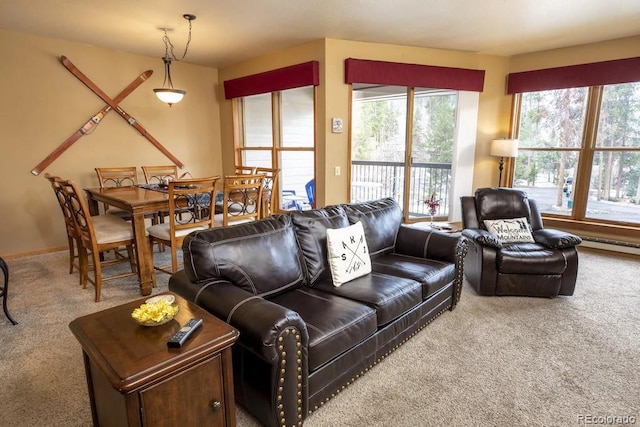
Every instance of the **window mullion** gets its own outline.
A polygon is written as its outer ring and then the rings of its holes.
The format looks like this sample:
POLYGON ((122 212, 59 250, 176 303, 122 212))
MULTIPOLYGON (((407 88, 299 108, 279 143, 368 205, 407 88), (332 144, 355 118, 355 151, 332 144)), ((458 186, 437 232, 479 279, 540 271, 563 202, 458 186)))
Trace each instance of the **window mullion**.
MULTIPOLYGON (((522 97, 522 93, 515 93, 512 97, 512 112, 510 120, 510 125, 509 138, 514 139, 518 139, 520 126, 520 118, 522 97)), ((505 186, 509 187, 513 187, 514 181, 516 162, 517 158, 507 158, 505 164, 506 168, 505 173, 505 180, 506 178, 505 186)))
MULTIPOLYGON (((413 122, 414 113, 413 115, 414 102, 415 88, 409 87, 407 90, 406 117, 405 152, 405 164, 404 191, 405 196, 410 194, 411 178, 413 158, 412 146, 413 122)), ((410 205, 411 197, 404 197, 403 205, 403 210, 405 218, 403 219, 406 223, 409 219, 410 205)))
POLYGON ((282 120, 281 116, 282 106, 282 101, 281 92, 272 92, 272 127, 273 133, 272 138, 273 142, 272 147, 272 164, 274 168, 280 168, 279 164, 278 153, 279 150, 282 146, 282 120))
POLYGON ((580 185, 574 185, 573 218, 577 220, 584 220, 586 216, 586 211, 589 193, 591 174, 596 143, 597 133, 602 97, 602 86, 596 86, 589 89, 583 137, 582 148, 580 152, 576 176, 576 183, 580 185))

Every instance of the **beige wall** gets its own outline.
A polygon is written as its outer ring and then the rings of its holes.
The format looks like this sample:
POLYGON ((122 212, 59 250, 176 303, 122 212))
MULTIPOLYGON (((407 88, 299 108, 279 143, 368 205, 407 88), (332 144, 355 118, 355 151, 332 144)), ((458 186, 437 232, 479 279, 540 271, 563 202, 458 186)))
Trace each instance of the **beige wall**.
MULTIPOLYGON (((497 180, 497 164, 494 159, 488 157, 488 142, 496 136, 506 136, 509 125, 510 97, 505 95, 504 83, 508 67, 508 58, 432 49, 330 39, 326 39, 267 55, 235 66, 220 70, 220 85, 225 80, 311 60, 318 60, 320 64, 320 85, 318 89, 316 184, 317 197, 319 205, 346 202, 348 197, 349 147, 348 143, 349 85, 344 83, 344 60, 350 57, 357 58, 486 70, 485 88, 480 97, 480 108, 477 138, 476 158, 477 162, 474 174, 474 185, 479 186, 489 185, 497 180), (331 119, 336 117, 343 118, 345 131, 339 135, 330 132, 331 119), (341 167, 341 176, 334 176, 335 166, 341 167)), ((233 153, 229 145, 233 135, 231 120, 231 102, 223 100, 221 104, 221 119, 225 153, 224 158, 225 168, 233 168, 233 153)))
MULTIPOLYGON (((114 96, 144 70, 153 69, 154 75, 121 103, 122 107, 133 116, 195 175, 220 174, 233 170, 234 160, 231 102, 224 99, 222 84, 226 80, 312 60, 320 62, 320 85, 318 89, 317 144, 317 198, 320 205, 347 201, 349 85, 344 84, 344 60, 349 57, 486 70, 484 91, 480 93, 473 188, 495 185, 498 177, 497 160, 487 155, 490 139, 509 135, 511 97, 505 95, 505 79, 509 72, 640 56, 640 36, 631 38, 516 56, 509 58, 443 50, 327 39, 314 41, 220 70, 175 62, 172 68, 175 86, 187 90, 186 99, 170 108, 159 102, 151 89, 162 85, 163 70, 160 58, 140 56, 73 43, 0 30, 0 89, 5 101, 0 107, 2 130, 0 180, 2 220, 0 224, 0 256, 10 256, 64 248, 66 241, 62 217, 48 182, 41 176, 31 176, 31 169, 102 108, 103 103, 60 64, 57 57, 65 55, 110 96, 114 96), (345 122, 345 133, 330 133, 330 119, 341 116, 345 122), (333 174, 335 165, 342 167, 341 177, 333 174)), ((98 186, 93 167, 171 163, 155 148, 112 111, 91 135, 84 136, 45 171, 75 180, 83 187, 98 186)))
POLYGON ((640 36, 619 39, 559 49, 550 50, 514 56, 511 57, 509 66, 510 72, 515 72, 556 67, 627 58, 640 56, 640 36))
POLYGON ((163 85, 163 71, 162 59, 135 55, 52 39, 11 32, 0 31, 0 92, 4 97, 0 109, 2 136, 0 160, 0 210, 2 217, 0 224, 0 256, 24 254, 66 247, 66 237, 62 215, 48 181, 42 176, 47 172, 74 180, 82 187, 98 187, 94 169, 98 166, 140 166, 144 164, 172 164, 165 156, 114 112, 107 115, 93 133, 82 137, 39 176, 33 176, 30 171, 104 106, 103 102, 62 66, 58 58, 63 54, 112 98, 145 70, 152 69, 154 74, 121 103, 123 109, 137 119, 142 126, 182 162, 193 175, 217 174, 222 173, 219 112, 219 106, 215 93, 218 77, 216 69, 180 63, 172 65, 172 77, 176 86, 187 91, 184 101, 170 108, 156 99, 152 89, 163 85))

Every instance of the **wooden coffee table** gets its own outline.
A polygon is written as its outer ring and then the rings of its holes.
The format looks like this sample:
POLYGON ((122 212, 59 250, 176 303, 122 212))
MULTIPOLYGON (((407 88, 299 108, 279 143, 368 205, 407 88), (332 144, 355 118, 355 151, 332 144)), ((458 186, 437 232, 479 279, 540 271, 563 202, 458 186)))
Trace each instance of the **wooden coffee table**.
POLYGON ((235 406, 233 394, 233 385, 231 347, 238 337, 238 331, 194 304, 176 295, 176 302, 180 308, 174 319, 164 325, 151 327, 139 325, 131 316, 131 312, 146 300, 142 299, 73 320, 69 327, 82 346, 94 426, 235 426, 235 406), (201 318, 204 322, 188 339, 181 348, 168 348, 165 342, 191 318, 201 318))

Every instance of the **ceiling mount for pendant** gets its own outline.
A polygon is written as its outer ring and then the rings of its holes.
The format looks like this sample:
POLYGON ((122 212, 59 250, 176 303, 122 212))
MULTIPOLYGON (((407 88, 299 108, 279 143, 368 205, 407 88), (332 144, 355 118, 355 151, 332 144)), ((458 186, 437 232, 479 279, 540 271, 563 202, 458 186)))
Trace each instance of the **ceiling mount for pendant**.
POLYGON ((162 39, 165 45, 165 54, 163 58, 165 74, 162 88, 158 88, 154 89, 155 94, 161 101, 166 103, 170 106, 181 101, 186 93, 186 91, 174 88, 171 77, 170 68, 172 62, 183 60, 186 56, 191 41, 192 21, 196 19, 196 16, 192 14, 184 14, 183 18, 189 22, 189 28, 188 37, 182 57, 178 59, 174 53, 174 46, 171 42, 167 32, 171 29, 167 28, 160 28, 163 30, 164 34, 162 39))

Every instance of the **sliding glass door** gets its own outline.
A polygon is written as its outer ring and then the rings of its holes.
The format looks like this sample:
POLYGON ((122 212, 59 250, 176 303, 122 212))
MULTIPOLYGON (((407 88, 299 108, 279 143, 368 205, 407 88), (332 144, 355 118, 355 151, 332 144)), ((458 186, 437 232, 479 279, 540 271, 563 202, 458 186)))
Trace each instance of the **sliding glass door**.
POLYGON ((430 216, 426 200, 431 199, 439 201, 435 216, 444 219, 448 217, 451 188, 451 169, 456 121, 457 95, 455 91, 389 86, 353 84, 351 160, 351 201, 355 202, 391 196, 402 206, 407 220, 416 220, 430 216))

